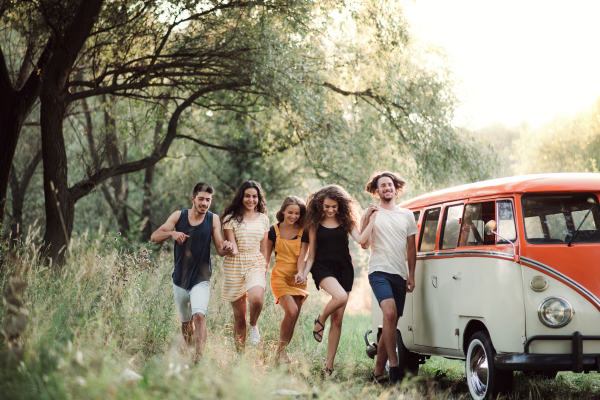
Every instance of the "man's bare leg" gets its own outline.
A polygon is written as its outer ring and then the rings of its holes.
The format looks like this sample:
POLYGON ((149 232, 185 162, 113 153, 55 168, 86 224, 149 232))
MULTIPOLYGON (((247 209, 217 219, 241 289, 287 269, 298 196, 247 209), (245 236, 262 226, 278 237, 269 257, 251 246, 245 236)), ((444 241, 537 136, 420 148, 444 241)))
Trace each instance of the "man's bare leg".
POLYGON ((196 352, 195 357, 195 362, 199 361, 202 356, 207 337, 206 317, 200 312, 193 315, 193 319, 194 333, 193 335, 194 339, 196 352))
POLYGON ((389 359, 390 368, 398 366, 398 361, 396 355, 397 331, 398 316, 394 299, 386 299, 380 302, 380 306, 383 314, 383 319, 382 334, 378 348, 377 359, 374 374, 377 376, 382 375, 386 362, 389 359))
POLYGON ((233 329, 234 335, 234 339, 237 351, 240 352, 244 349, 246 339, 247 321, 247 304, 245 296, 231 303, 234 315, 234 324, 233 329))
POLYGON ((192 321, 188 321, 186 322, 182 322, 182 324, 181 329, 184 340, 187 346, 190 347, 193 345, 193 325, 192 321))

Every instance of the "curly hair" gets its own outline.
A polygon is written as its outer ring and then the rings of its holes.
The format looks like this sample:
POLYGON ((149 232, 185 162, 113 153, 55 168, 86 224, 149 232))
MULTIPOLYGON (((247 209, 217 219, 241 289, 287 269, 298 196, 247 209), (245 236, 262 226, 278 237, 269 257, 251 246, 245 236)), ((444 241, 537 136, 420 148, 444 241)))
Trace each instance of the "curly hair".
POLYGON ((291 205, 295 205, 299 206, 300 210, 300 217, 296 223, 300 226, 304 226, 304 220, 306 213, 306 204, 302 198, 295 196, 287 196, 284 200, 279 211, 278 211, 276 215, 277 222, 284 222, 284 214, 287 207, 291 205))
POLYGON ((386 171, 378 172, 372 175, 369 182, 367 184, 365 190, 372 195, 375 196, 377 195, 378 183, 379 179, 383 177, 387 177, 391 179, 393 183, 396 190, 395 198, 397 199, 401 194, 401 189, 403 189, 406 183, 404 179, 397 174, 392 172, 386 171))
POLYGON ((306 228, 312 228, 316 230, 324 217, 323 205, 325 198, 330 198, 338 203, 338 212, 336 216, 342 227, 346 233, 350 234, 353 227, 358 226, 359 216, 359 205, 357 201, 351 197, 349 193, 339 185, 327 185, 318 191, 310 195, 307 200, 307 211, 305 224, 306 228))
POLYGON ((258 182, 250 180, 242 183, 237 190, 230 202, 221 215, 221 220, 225 223, 232 219, 240 223, 241 223, 243 219, 244 209, 243 200, 246 190, 250 188, 256 189, 258 196, 258 203, 254 210, 266 214, 267 212, 265 197, 262 188, 258 182))

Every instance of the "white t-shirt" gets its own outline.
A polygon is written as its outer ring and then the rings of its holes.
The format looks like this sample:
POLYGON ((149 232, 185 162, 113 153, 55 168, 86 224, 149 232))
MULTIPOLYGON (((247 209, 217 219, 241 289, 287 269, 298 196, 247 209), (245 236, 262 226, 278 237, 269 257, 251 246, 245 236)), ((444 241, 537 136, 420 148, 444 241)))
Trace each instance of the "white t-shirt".
POLYGON ((410 210, 398 207, 393 212, 380 207, 375 222, 371 236, 371 240, 369 266, 369 274, 378 271, 399 275, 406 280, 408 277, 408 271, 406 262, 407 252, 407 237, 417 234, 418 230, 415 222, 413 213, 410 210))

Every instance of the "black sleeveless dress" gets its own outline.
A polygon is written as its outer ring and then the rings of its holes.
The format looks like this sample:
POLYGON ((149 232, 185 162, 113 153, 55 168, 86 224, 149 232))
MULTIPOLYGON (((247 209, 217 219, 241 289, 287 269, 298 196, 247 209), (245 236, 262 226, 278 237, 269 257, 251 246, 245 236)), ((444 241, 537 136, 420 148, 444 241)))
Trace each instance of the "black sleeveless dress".
POLYGON ((322 279, 330 276, 335 278, 340 284, 345 291, 350 292, 353 286, 354 272, 352 261, 349 251, 349 244, 348 235, 344 230, 341 225, 335 228, 327 228, 319 224, 316 235, 317 247, 315 258, 311 271, 317 289, 320 289, 319 284, 322 279))

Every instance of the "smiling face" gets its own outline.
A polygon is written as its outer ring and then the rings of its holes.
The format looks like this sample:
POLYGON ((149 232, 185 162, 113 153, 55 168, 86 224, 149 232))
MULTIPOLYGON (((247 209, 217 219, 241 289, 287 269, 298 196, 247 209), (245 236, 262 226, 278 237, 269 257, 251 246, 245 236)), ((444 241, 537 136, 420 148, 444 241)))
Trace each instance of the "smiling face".
POLYGON ((254 211, 259 202, 259 198, 257 189, 253 188, 249 188, 244 191, 244 196, 242 201, 244 206, 247 211, 254 211))
POLYGON ((384 177, 379 178, 377 184, 377 193, 381 200, 386 201, 392 201, 396 196, 397 192, 392 179, 386 176, 382 176, 384 177))
POLYGON ((323 211, 326 217, 332 218, 337 214, 338 210, 338 202, 326 196, 323 202, 323 211))
POLYGON ((191 197, 193 204, 193 208, 197 213, 202 214, 206 214, 209 208, 212 201, 212 194, 207 192, 198 192, 195 197, 193 196, 191 197))
POLYGON ((300 206, 293 204, 292 205, 288 205, 284 211, 284 220, 291 225, 294 225, 299 219, 301 215, 301 211, 300 206))

